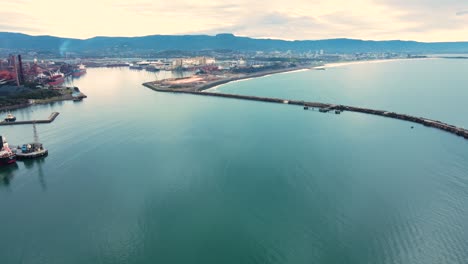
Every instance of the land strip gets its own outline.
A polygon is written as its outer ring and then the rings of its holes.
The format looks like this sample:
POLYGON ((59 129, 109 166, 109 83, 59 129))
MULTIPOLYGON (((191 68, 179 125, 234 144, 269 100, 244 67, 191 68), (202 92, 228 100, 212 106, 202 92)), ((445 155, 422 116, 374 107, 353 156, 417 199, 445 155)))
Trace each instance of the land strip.
MULTIPOLYGON (((202 92, 199 90, 190 90, 172 89, 164 87, 158 87, 157 83, 153 82, 143 83, 144 86, 156 91, 161 92, 181 93, 197 95, 218 97, 265 102, 296 105, 304 106, 304 109, 311 107, 312 108, 319 108, 320 112, 339 111, 346 111, 362 113, 397 119, 420 124, 424 125, 424 126, 436 128, 462 137, 468 140, 468 130, 463 128, 452 125, 439 121, 426 118, 397 113, 388 111, 342 105, 314 102, 310 102, 277 98, 262 97, 243 95, 220 93, 206 92, 202 92)), ((225 84, 230 81, 223 80, 225 84)))
POLYGON ((59 114, 59 112, 52 112, 50 116, 46 119, 40 120, 35 120, 17 121, 10 122, 4 121, 0 122, 0 126, 15 125, 33 124, 50 123, 54 121, 57 117, 59 114))

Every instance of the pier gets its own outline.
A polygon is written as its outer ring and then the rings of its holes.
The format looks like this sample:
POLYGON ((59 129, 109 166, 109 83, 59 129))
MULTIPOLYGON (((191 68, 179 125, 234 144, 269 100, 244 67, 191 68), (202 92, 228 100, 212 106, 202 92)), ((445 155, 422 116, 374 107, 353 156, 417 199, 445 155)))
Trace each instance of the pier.
POLYGON ((181 93, 197 95, 229 98, 254 101, 268 102, 273 103, 297 105, 302 106, 306 109, 311 108, 318 108, 320 112, 326 113, 333 110, 341 112, 346 111, 362 113, 375 115, 421 124, 425 126, 434 128, 445 131, 464 138, 468 140, 468 129, 466 129, 452 125, 439 121, 426 118, 397 113, 388 111, 342 105, 333 104, 316 102, 308 102, 297 100, 293 100, 276 98, 262 97, 242 95, 219 93, 179 90, 159 88, 150 82, 142 84, 146 87, 156 91, 162 92, 181 93))
POLYGON ((47 119, 39 120, 32 120, 20 121, 8 122, 4 121, 0 122, 0 126, 14 125, 18 125, 33 124, 50 123, 54 121, 59 114, 59 112, 53 112, 47 119))

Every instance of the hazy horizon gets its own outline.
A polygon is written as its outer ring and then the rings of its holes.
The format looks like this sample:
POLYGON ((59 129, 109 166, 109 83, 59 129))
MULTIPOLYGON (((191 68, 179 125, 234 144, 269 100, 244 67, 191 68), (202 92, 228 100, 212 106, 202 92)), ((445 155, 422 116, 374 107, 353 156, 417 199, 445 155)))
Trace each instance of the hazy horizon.
POLYGON ((0 31, 0 33, 22 34, 31 36, 36 37, 52 37, 72 39, 85 40, 102 37, 107 38, 134 38, 154 36, 211 36, 213 37, 220 34, 231 34, 237 37, 243 37, 255 39, 268 39, 273 40, 292 41, 318 41, 323 40, 346 39, 352 40, 373 41, 411 41, 425 43, 432 43, 455 42, 468 42, 468 40, 450 41, 421 41, 409 39, 385 39, 381 40, 371 39, 349 38, 343 37, 330 38, 314 39, 288 39, 269 37, 256 37, 240 35, 229 32, 222 32, 214 34, 204 34, 200 33, 186 34, 157 34, 159 33, 145 35, 127 36, 120 35, 112 36, 105 35, 86 37, 88 38, 82 38, 66 37, 57 35, 45 34, 30 34, 21 32, 5 31, 0 31))
POLYGON ((458 0, 439 1, 435 0, 416 0, 412 1, 394 0, 357 0, 353 1, 333 0, 325 2, 313 0, 290 0, 287 5, 280 1, 258 1, 252 4, 245 0, 240 0, 235 2, 221 1, 214 3, 203 1, 192 2, 181 0, 166 2, 139 0, 132 2, 117 0, 92 1, 88 0, 70 2, 65 5, 59 0, 45 0, 41 1, 23 0, 12 2, 0 1, 3 8, 0 12, 0 31, 24 33, 30 35, 46 35, 70 38, 85 39, 96 36, 121 37, 132 37, 152 35, 215 35, 221 33, 231 33, 237 36, 291 40, 310 40, 344 38, 372 40, 408 40, 426 42, 468 41, 468 3, 458 0))

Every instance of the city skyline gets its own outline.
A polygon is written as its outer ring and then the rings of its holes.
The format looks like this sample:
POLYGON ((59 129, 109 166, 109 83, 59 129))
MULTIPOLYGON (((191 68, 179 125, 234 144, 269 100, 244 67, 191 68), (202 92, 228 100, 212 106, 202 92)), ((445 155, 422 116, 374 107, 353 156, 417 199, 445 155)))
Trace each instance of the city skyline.
POLYGON ((336 0, 324 2, 316 1, 290 0, 287 5, 280 1, 258 1, 253 5, 244 0, 234 2, 220 1, 213 3, 202 1, 193 2, 178 0, 167 2, 154 2, 146 0, 137 0, 131 3, 120 0, 113 1, 105 0, 99 2, 87 0, 70 2, 65 5, 61 1, 53 0, 36 1, 24 0, 9 2, 3 1, 0 16, 0 31, 17 32, 34 35, 49 35, 84 39, 96 36, 140 36, 160 34, 165 35, 232 33, 239 36, 293 40, 344 38, 379 40, 397 39, 430 42, 453 41, 468 41, 468 4, 458 0, 439 1, 433 0, 417 0, 413 1, 393 0, 362 0, 350 1, 336 0))

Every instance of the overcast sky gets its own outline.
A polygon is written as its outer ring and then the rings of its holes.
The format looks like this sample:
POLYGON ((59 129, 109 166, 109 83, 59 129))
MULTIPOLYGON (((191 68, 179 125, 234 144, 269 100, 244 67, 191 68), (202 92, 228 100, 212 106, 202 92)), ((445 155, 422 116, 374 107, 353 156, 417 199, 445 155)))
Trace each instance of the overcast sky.
POLYGON ((211 0, 188 1, 184 0, 75 0, 71 1, 57 0, 0 0, 0 31, 20 32, 35 35, 52 35, 64 37, 85 38, 96 36, 137 36, 157 34, 201 34, 232 33, 243 36, 267 38, 296 39, 353 38, 380 40, 393 39, 428 41, 468 41, 468 0, 287 0, 239 0, 235 1, 211 0))

